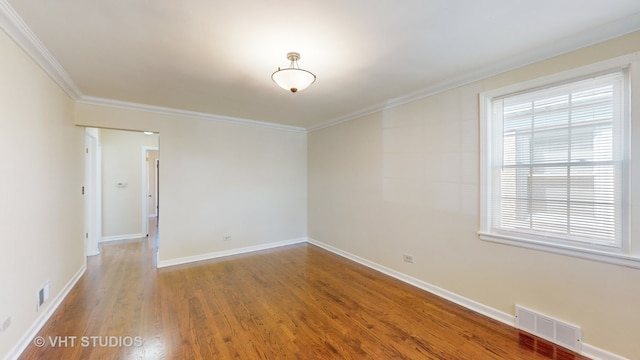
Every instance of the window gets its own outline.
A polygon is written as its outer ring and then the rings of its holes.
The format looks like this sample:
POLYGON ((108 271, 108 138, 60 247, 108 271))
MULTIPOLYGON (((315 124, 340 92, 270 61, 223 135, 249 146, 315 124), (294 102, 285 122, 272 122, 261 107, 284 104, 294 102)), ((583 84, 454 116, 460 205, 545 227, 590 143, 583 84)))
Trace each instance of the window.
POLYGON ((609 255, 630 258, 629 213, 630 192, 629 187, 630 89, 629 65, 578 74, 577 70, 570 74, 549 78, 481 94, 482 160, 482 213, 480 239, 570 254, 593 254, 597 257, 609 255))

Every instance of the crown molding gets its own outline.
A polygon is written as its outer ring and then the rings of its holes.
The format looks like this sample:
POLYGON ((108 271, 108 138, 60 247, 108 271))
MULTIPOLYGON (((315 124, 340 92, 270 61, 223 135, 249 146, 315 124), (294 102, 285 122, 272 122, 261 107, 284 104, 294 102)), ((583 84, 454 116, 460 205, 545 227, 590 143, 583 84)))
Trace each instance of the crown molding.
POLYGON ((81 103, 113 107, 211 120, 297 132, 311 132, 359 118, 418 100, 525 66, 636 31, 640 30, 640 13, 636 13, 619 20, 555 41, 551 44, 523 54, 459 76, 445 80, 414 92, 335 118, 328 120, 307 128, 279 124, 176 109, 93 97, 85 97, 72 79, 6 0, 0 0, 0 26, 47 74, 75 101, 81 103))
POLYGON ((6 0, 0 0, 0 27, 55 81, 75 102, 80 103, 155 113, 217 121, 272 129, 306 133, 305 128, 253 120, 176 109, 94 97, 84 96, 69 75, 6 0))
POLYGON ((148 112, 165 115, 185 117, 235 124, 258 127, 277 130, 304 133, 308 132, 305 128, 268 122, 239 118, 212 114, 150 105, 95 97, 84 96, 76 101, 77 103, 107 107, 118 108, 128 110, 148 112))
POLYGON ((84 96, 69 75, 6 0, 0 0, 0 27, 63 89, 75 102, 80 103, 164 114, 225 122, 281 130, 306 133, 305 128, 258 121, 210 114, 141 104, 94 97, 84 96))
POLYGON ((13 8, 9 4, 6 0, 0 0, 0 27, 63 89, 73 100, 77 100, 82 97, 82 93, 68 74, 26 24, 13 8))
POLYGON ((559 39, 548 45, 482 68, 434 84, 430 86, 372 106, 349 114, 328 120, 307 128, 308 132, 311 132, 363 117, 378 112, 386 110, 415 101, 456 88, 501 74, 506 72, 542 61, 590 46, 640 30, 640 12, 639 12, 613 22, 581 32, 572 36, 559 39))

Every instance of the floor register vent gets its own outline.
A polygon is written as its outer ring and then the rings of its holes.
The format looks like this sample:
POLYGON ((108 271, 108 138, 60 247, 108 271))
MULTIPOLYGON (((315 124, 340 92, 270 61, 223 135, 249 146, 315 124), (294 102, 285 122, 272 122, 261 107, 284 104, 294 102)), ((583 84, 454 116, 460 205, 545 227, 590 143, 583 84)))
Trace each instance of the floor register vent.
POLYGON ((581 352, 581 329, 576 326, 550 317, 536 312, 518 305, 516 305, 516 327, 520 329, 576 352, 581 352))

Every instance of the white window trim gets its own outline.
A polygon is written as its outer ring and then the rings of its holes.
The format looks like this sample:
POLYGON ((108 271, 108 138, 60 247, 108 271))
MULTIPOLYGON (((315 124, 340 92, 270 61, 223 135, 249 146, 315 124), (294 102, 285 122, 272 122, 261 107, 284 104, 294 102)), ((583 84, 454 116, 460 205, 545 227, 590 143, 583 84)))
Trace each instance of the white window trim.
MULTIPOLYGON (((628 68, 631 85, 630 91, 637 97, 640 92, 640 51, 632 54, 585 66, 560 73, 551 75, 489 91, 480 93, 479 97, 480 117, 480 228, 478 233, 481 240, 570 256, 612 264, 636 268, 640 268, 640 239, 634 240, 630 234, 640 234, 640 218, 634 217, 631 211, 631 203, 636 203, 640 200, 637 196, 640 185, 634 185, 631 178, 631 174, 640 175, 640 161, 631 158, 626 176, 628 185, 625 201, 627 217, 622 220, 627 224, 625 236, 626 240, 622 249, 618 252, 565 244, 554 244, 516 236, 491 232, 491 196, 492 180, 491 161, 492 131, 490 122, 491 116, 491 102, 494 98, 564 82, 570 82, 586 76, 616 69, 628 68)), ((634 135, 636 143, 640 142, 639 133, 637 127, 640 127, 640 101, 636 100, 631 96, 630 107, 639 110, 631 111, 629 118, 630 137, 634 135)), ((630 147, 634 146, 631 137, 628 142, 630 147)), ((629 155, 632 149, 626 149, 629 155)))

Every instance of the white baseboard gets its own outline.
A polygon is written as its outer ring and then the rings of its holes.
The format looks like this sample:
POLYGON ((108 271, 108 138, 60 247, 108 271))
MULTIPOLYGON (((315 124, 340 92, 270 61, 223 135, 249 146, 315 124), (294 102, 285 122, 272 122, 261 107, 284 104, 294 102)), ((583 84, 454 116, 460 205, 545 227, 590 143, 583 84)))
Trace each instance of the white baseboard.
MULTIPOLYGON (((228 256, 247 253, 279 247, 306 242, 308 238, 297 238, 299 239, 294 239, 257 245, 209 253, 198 255, 159 261, 157 262, 157 267, 160 268, 195 262, 200 261, 213 259, 228 256)), ((159 254, 157 259, 159 260, 159 254)))
POLYGON ((147 234, 140 233, 138 234, 129 234, 110 236, 106 236, 101 238, 100 242, 106 242, 124 240, 129 240, 143 238, 147 236, 147 234))
POLYGON ((469 309, 473 310, 481 314, 511 326, 515 325, 515 317, 506 313, 497 310, 451 292, 436 286, 373 262, 365 259, 322 242, 309 238, 308 242, 312 244, 373 269, 443 298, 469 309))
POLYGON ((73 276, 53 300, 51 304, 41 313, 33 324, 20 340, 6 356, 5 360, 16 360, 31 343, 34 338, 67 296, 72 289, 86 271, 86 261, 74 276, 73 276))
MULTIPOLYGON (((311 238, 307 238, 307 242, 320 247, 333 253, 395 278, 464 307, 501 322, 513 327, 515 327, 515 316, 482 304, 449 291, 376 263, 311 238)), ((582 348, 581 355, 588 357, 594 360, 628 360, 628 359, 588 344, 582 342, 582 348)))
MULTIPOLYGON (((295 239, 252 246, 180 258, 156 262, 159 268, 234 255, 269 249, 306 242, 320 247, 331 252, 412 285, 488 317, 509 325, 515 327, 515 316, 511 315, 459 295, 392 269, 386 267, 311 238, 295 239)), ((39 316, 27 332, 8 354, 4 360, 13 360, 17 359, 59 306, 82 276, 86 270, 86 262, 67 284, 54 300, 52 304, 39 316)), ((582 350, 581 354, 595 360, 629 360, 626 358, 582 342, 582 350)), ((145 236, 134 236, 133 239, 145 236)))
POLYGON ((629 360, 628 358, 609 352, 603 349, 598 348, 588 344, 582 343, 582 350, 581 354, 595 360, 629 360))

